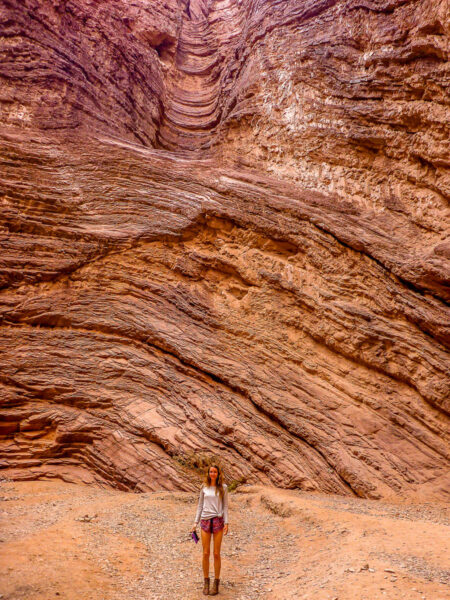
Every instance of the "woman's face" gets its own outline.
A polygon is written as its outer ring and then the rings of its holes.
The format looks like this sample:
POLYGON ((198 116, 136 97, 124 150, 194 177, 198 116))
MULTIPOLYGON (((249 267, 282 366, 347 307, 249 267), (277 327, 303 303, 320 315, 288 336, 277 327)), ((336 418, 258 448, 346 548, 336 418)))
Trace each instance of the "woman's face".
POLYGON ((211 467, 209 473, 209 477, 210 475, 211 480, 215 480, 216 479, 218 475, 218 471, 216 467, 211 467))

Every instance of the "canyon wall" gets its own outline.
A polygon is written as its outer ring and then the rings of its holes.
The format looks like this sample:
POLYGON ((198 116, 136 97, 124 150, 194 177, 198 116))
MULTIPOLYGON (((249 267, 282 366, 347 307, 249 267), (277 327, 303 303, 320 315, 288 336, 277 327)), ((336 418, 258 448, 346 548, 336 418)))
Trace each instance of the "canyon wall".
POLYGON ((17 480, 54 477, 136 491, 197 488, 196 470, 206 454, 220 457, 227 479, 374 498, 398 495, 442 499, 449 498, 449 189, 449 18, 446 0, 95 0, 4 0, 0 9, 1 237, 0 270, 0 474, 17 480))

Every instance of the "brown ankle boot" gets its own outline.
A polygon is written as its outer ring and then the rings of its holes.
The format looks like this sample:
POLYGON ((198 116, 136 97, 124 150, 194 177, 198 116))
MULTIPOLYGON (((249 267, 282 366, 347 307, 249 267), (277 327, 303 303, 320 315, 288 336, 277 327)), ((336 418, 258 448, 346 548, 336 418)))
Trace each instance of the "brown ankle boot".
POLYGON ((220 579, 216 579, 215 577, 213 584, 212 591, 211 589, 210 595, 217 595, 219 590, 219 585, 220 579))
POLYGON ((210 594, 209 590, 210 580, 209 576, 207 579, 205 576, 204 580, 204 584, 203 593, 204 595, 208 595, 210 594))

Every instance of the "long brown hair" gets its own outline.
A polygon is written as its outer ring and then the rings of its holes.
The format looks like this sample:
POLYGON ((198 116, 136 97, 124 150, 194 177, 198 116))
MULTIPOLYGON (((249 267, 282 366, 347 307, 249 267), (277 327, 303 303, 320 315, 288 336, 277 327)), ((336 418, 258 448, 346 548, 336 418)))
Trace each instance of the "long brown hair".
POLYGON ((220 498, 223 499, 224 492, 223 483, 223 474, 221 468, 216 464, 210 464, 207 468, 205 475, 204 484, 208 486, 212 486, 212 482, 210 476, 210 470, 213 466, 217 469, 218 473, 215 486, 216 488, 215 493, 219 492, 220 498))

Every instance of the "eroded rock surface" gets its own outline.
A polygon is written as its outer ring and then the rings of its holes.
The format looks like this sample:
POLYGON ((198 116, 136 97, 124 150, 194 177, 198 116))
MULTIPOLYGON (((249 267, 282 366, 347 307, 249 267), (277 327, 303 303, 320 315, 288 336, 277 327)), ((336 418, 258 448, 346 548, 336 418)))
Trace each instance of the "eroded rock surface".
POLYGON ((9 478, 58 477, 137 490, 195 489, 191 467, 200 452, 221 455, 228 478, 373 498, 398 494, 448 498, 449 298, 448 137, 448 21, 445 2, 220 0, 16 2, 8 0, 1 6, 1 164, 2 212, 0 270, 1 368, 1 464, 9 478))

